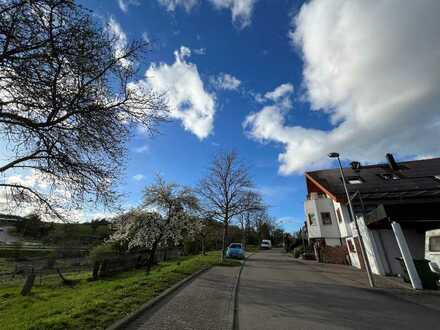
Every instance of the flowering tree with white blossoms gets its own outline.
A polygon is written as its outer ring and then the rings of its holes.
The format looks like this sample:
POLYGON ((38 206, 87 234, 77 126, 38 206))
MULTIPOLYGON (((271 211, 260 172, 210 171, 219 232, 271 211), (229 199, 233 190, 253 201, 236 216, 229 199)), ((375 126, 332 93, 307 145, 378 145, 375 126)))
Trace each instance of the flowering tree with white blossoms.
POLYGON ((115 231, 110 238, 110 241, 117 242, 125 247, 129 250, 138 249, 144 249, 148 251, 147 271, 153 266, 155 254, 157 249, 173 245, 179 245, 184 239, 193 237, 202 229, 202 223, 193 215, 198 209, 198 200, 190 188, 180 186, 172 183, 168 183, 159 177, 156 182, 148 187, 144 191, 144 199, 141 207, 130 211, 122 215, 115 220, 115 231))

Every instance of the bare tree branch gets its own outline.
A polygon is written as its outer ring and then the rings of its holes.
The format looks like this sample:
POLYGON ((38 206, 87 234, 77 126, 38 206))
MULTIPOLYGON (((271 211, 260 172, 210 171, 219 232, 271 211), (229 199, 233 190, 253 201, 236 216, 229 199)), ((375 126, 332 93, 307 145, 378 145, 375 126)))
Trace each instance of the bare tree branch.
MULTIPOLYGON (((32 186, 25 187, 41 196, 57 189, 60 182, 69 195, 70 207, 80 207, 87 201, 109 206, 116 200, 114 186, 124 165, 127 141, 134 126, 141 125, 152 134, 156 131, 157 124, 165 120, 168 110, 162 95, 158 95, 149 90, 142 91, 130 89, 130 83, 137 75, 135 68, 125 64, 138 62, 148 50, 148 43, 138 40, 129 42, 116 53, 113 47, 117 39, 106 28, 94 20, 89 11, 70 0, 11 0, 0 2, 0 134, 6 146, 9 162, 0 166, 4 183, 0 188, 9 189, 6 176, 19 170, 31 169, 38 174, 43 174, 49 188, 43 192, 32 186)), ((36 203, 47 204, 43 199, 35 198, 36 203)))

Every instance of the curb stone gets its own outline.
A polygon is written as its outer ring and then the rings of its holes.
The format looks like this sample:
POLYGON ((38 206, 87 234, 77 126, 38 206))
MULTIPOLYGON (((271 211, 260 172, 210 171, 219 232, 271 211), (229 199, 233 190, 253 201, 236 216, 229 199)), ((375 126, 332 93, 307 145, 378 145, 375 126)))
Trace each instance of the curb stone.
POLYGON ((231 329, 234 330, 238 329, 238 319, 237 321, 238 315, 237 317, 238 309, 238 289, 241 276, 246 260, 250 258, 254 253, 251 253, 244 259, 241 265, 239 272, 237 276, 235 285, 233 291, 233 308, 231 324, 231 329))
POLYGON ((131 322, 138 318, 141 314, 149 310, 178 289, 198 276, 210 269, 213 266, 208 266, 194 273, 183 279, 161 293, 161 294, 144 304, 136 310, 132 312, 123 318, 106 328, 106 330, 115 330, 122 329, 126 326, 131 322))

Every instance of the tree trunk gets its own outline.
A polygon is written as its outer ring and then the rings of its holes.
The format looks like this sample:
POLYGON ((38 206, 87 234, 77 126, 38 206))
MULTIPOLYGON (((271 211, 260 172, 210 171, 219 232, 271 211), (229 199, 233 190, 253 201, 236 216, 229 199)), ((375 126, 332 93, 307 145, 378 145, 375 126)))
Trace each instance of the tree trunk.
POLYGON ((61 272, 59 268, 56 268, 57 273, 61 279, 63 283, 63 284, 67 285, 72 286, 75 284, 76 284, 76 282, 72 280, 66 279, 61 272))
POLYGON ((94 261, 93 267, 92 278, 93 280, 97 280, 99 276, 99 271, 101 264, 101 262, 97 261, 95 263, 94 261))
POLYGON ((147 260, 147 273, 149 273, 154 263, 154 260, 158 244, 158 241, 156 241, 153 245, 149 256, 147 260))
POLYGON ((34 270, 32 268, 31 273, 30 272, 27 276, 23 287, 21 293, 22 296, 27 296, 31 291, 34 284, 35 276, 34 270))
POLYGON ((224 259, 226 252, 226 248, 228 232, 228 222, 226 219, 224 222, 224 226, 222 242, 222 248, 221 263, 225 262, 224 261, 224 259))
POLYGON ((205 256, 206 254, 205 241, 205 237, 202 237, 201 243, 202 247, 201 245, 202 251, 202 255, 205 256))

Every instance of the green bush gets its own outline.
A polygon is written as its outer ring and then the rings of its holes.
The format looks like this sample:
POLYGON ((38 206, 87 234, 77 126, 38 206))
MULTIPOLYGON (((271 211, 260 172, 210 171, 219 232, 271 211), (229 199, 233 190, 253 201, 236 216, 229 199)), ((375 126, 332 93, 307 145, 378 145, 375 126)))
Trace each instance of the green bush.
POLYGON ((299 258, 305 251, 304 246, 302 245, 299 246, 293 249, 293 255, 295 258, 299 258))

